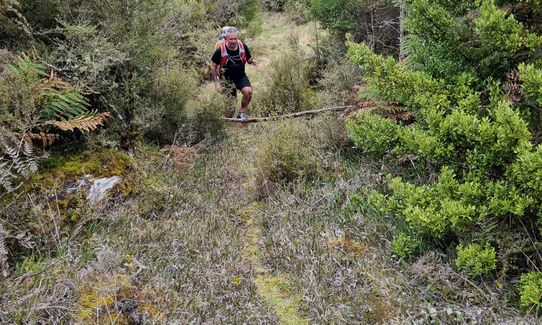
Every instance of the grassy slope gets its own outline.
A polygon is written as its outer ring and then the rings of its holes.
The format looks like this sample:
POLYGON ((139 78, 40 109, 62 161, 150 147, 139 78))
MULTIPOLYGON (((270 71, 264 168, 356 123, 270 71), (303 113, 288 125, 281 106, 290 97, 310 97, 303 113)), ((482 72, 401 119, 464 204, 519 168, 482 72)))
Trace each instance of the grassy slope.
MULTIPOLYGON (((466 281, 449 282, 453 270, 440 262, 436 254, 424 256, 410 268, 402 265, 390 257, 384 224, 361 215, 344 213, 349 193, 372 186, 380 177, 359 161, 347 160, 340 151, 323 148, 315 154, 322 164, 333 165, 334 173, 324 181, 296 183, 289 187, 276 189, 264 200, 259 199, 256 177, 260 171, 254 165, 254 153, 269 137, 273 124, 260 123, 255 125, 229 127, 227 138, 201 157, 189 174, 179 174, 172 162, 148 149, 135 155, 145 176, 131 199, 109 205, 94 212, 76 239, 59 239, 61 250, 46 259, 29 259, 23 276, 15 276, 5 281, 0 304, 0 322, 45 323, 69 322, 74 323, 206 323, 210 324, 271 323, 297 324, 314 323, 386 323, 425 322, 500 321, 508 311, 501 307, 499 297, 483 296, 466 281)), ((278 52, 290 33, 299 33, 302 44, 307 44, 314 26, 293 27, 284 17, 272 16, 267 20, 263 35, 249 43, 263 67, 258 70, 248 69, 257 95, 270 61, 278 52)), ((322 134, 337 132, 332 118, 293 122, 313 128, 322 134)))

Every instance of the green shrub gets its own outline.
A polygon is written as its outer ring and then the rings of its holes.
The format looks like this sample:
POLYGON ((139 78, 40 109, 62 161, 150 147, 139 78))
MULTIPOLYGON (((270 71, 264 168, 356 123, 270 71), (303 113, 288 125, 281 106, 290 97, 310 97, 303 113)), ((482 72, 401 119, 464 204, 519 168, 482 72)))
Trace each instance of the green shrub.
POLYGON ((457 269, 466 271, 471 276, 476 277, 481 275, 486 276, 488 275, 496 269, 496 256, 495 249, 488 244, 484 247, 479 244, 473 243, 466 246, 459 244, 457 247, 457 257, 455 262, 457 269))
POLYGON ((540 204, 540 198, 542 198, 542 145, 538 145, 534 151, 528 150, 524 150, 519 153, 516 161, 512 164, 507 172, 508 176, 522 192, 532 198, 536 198, 540 204))
POLYGON ((254 109, 255 113, 265 116, 285 114, 309 109, 312 107, 310 90, 306 70, 307 66, 301 58, 302 54, 298 52, 289 52, 283 54, 270 65, 272 69, 264 83, 266 87, 258 93, 254 109))
POLYGON ((172 143, 176 134, 187 121, 186 105, 192 93, 196 88, 196 80, 195 73, 178 64, 173 65, 168 68, 162 68, 155 73, 154 80, 152 87, 154 103, 148 108, 159 114, 153 114, 153 119, 147 119, 149 126, 146 135, 149 140, 160 143, 172 143))
POLYGON ((419 252, 421 244, 421 241, 417 238, 413 236, 406 233, 401 233, 397 236, 396 236, 391 245, 392 252, 398 256, 407 258, 412 256, 419 252))
POLYGON ((38 88, 40 83, 40 78, 43 78, 46 73, 45 68, 41 65, 26 61, 21 60, 20 63, 24 62, 18 74, 13 72, 14 65, 7 66, 5 75, 0 77, 0 127, 3 135, 22 137, 26 131, 34 127, 37 123, 40 113, 40 108, 38 88))
POLYGON ((259 35, 262 31, 263 18, 262 16, 260 0, 247 0, 241 7, 240 5, 238 12, 239 16, 235 25, 241 28, 245 28, 248 33, 247 36, 252 37, 259 35))
POLYGON ((521 275, 519 284, 520 304, 521 308, 527 308, 536 307, 536 309, 542 307, 542 272, 531 272, 521 275))
POLYGON ((120 45, 115 43, 111 36, 105 31, 101 30, 96 26, 86 23, 74 23, 64 22, 56 31, 64 36, 56 42, 59 44, 56 50, 53 54, 53 61, 54 65, 66 71, 65 76, 82 83, 96 91, 107 95, 111 92, 118 91, 119 85, 119 81, 109 77, 116 69, 120 69, 129 59, 129 55, 120 45))
POLYGON ((528 99, 532 100, 538 107, 542 106, 542 70, 538 68, 538 69, 532 64, 526 64, 522 63, 524 64, 520 64, 518 68, 520 73, 520 77, 523 83, 523 89, 528 99))
POLYGON ((304 178, 311 178, 317 176, 317 169, 316 160, 311 151, 310 141, 314 141, 310 137, 308 128, 299 124, 295 125, 290 121, 286 121, 280 123, 272 132, 268 139, 259 147, 255 154, 255 165, 257 169, 258 176, 262 178, 261 182, 269 181, 282 184, 286 184, 304 178))
POLYGON ((223 136, 225 131, 223 116, 229 105, 229 99, 224 95, 212 90, 202 92, 196 100, 189 101, 187 108, 187 122, 181 130, 180 139, 188 143, 194 144, 202 141, 206 139, 217 139, 223 136))
POLYGON ((358 15, 359 13, 357 9, 361 7, 363 0, 357 0, 353 1, 347 0, 311 0, 308 1, 310 13, 326 27, 331 28, 340 32, 344 32, 356 29, 360 23, 358 15))
MULTIPOLYGON (((323 91, 323 104, 327 106, 350 105, 354 104, 357 100, 354 89, 358 85, 362 83, 361 72, 358 66, 353 64, 349 61, 343 59, 338 61, 333 61, 328 64, 323 72, 322 78, 317 82, 323 91)), ((321 69, 321 67, 317 65, 316 69, 321 69)), ((324 51, 323 55, 328 55, 324 51)))
POLYGON ((358 148, 371 155, 382 155, 390 151, 395 145, 398 138, 398 133, 399 127, 395 122, 372 113, 360 113, 348 119, 346 122, 347 129, 350 136, 358 148))
POLYGON ((60 12, 59 4, 59 0, 42 0, 38 1, 34 0, 19 0, 21 13, 25 16, 26 19, 34 28, 49 29, 56 27, 57 21, 56 19, 60 12))

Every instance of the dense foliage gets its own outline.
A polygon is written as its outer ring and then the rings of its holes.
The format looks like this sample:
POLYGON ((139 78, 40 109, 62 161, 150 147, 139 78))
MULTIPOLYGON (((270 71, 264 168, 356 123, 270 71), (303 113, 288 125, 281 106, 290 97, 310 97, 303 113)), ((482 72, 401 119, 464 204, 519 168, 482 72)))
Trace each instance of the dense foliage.
POLYGON ((369 1, 365 0, 308 0, 307 5, 311 16, 317 20, 325 27, 334 32, 339 38, 343 38, 347 33, 351 34, 354 39, 358 41, 364 40, 372 49, 378 53, 392 54, 397 56, 399 52, 400 12, 399 7, 394 1, 388 0, 369 1))
POLYGON ((537 269, 542 263, 539 257, 542 192, 541 174, 542 166, 542 147, 539 142, 542 83, 540 52, 542 48, 542 35, 535 23, 541 9, 537 2, 507 3, 486 0, 478 2, 466 1, 461 2, 414 0, 406 2, 408 36, 405 46, 407 55, 405 64, 374 54, 366 45, 349 43, 349 56, 352 61, 361 65, 367 73, 369 88, 363 95, 398 103, 413 114, 415 120, 409 125, 378 115, 376 111, 362 113, 348 122, 349 131, 355 143, 365 152, 386 158, 388 163, 399 164, 407 159, 411 167, 402 168, 402 178, 390 174, 385 195, 376 193, 370 195, 380 198, 380 213, 395 216, 401 221, 393 247, 397 254, 407 256, 417 253, 421 247, 457 248, 456 266, 472 275, 490 275, 496 267, 502 277, 511 277, 526 270, 537 269), (527 19, 519 14, 527 5, 536 19, 527 19))
MULTIPOLYGON (((34 171, 36 154, 31 148, 31 142, 39 140, 48 147, 58 135, 37 127, 51 119, 63 121, 78 118, 86 127, 78 130, 89 131, 88 125, 98 126, 104 119, 102 112, 111 115, 104 139, 116 142, 126 148, 132 146, 134 137, 142 135, 150 142, 164 144, 176 141, 191 143, 221 133, 219 123, 212 126, 200 125, 202 115, 186 111, 187 103, 205 77, 199 71, 205 66, 219 25, 234 24, 245 29, 251 35, 261 31, 260 2, 255 0, 206 2, 167 1, 116 1, 102 0, 89 2, 69 0, 21 1, 10 0, 0 3, 0 43, 3 47, 0 75, 2 143, 0 153, 8 155, 8 162, 2 164, 0 180, 4 187, 12 188, 7 180, 27 173, 30 169, 23 165, 15 163, 27 155, 34 171), (29 134, 43 132, 47 135, 32 140, 29 134), (26 59, 17 64, 17 55, 23 55, 26 59), (90 116, 102 119, 90 121, 90 116)), ((219 116, 223 107, 214 107, 220 111, 209 113, 219 116)), ((70 123, 72 132, 81 124, 70 123)), ((200 108, 209 108, 209 104, 201 103, 200 108)))

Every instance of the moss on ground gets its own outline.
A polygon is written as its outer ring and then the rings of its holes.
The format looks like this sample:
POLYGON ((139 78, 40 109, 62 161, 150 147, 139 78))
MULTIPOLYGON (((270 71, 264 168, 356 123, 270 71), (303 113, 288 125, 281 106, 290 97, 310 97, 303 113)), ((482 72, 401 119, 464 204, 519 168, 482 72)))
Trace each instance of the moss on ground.
POLYGON ((286 278, 285 276, 277 275, 262 275, 257 277, 254 281, 258 289, 258 292, 273 309, 276 312, 281 324, 292 325, 309 324, 308 321, 300 316, 301 298, 292 292, 292 286, 286 278))

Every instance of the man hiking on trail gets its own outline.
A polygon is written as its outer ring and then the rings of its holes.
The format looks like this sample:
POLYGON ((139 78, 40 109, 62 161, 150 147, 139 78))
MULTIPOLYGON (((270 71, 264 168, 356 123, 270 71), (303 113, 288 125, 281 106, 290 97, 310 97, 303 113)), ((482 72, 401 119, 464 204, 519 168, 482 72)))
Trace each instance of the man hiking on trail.
POLYGON ((231 96, 236 98, 237 90, 241 90, 242 96, 241 105, 238 118, 241 120, 247 119, 246 110, 252 98, 252 88, 249 79, 245 72, 245 64, 248 63, 257 67, 258 63, 253 58, 248 47, 238 39, 239 33, 236 28, 231 27, 223 31, 224 39, 221 43, 219 48, 216 49, 212 57, 212 79, 221 90, 221 72, 223 72, 223 79, 227 87, 232 87, 231 96))

